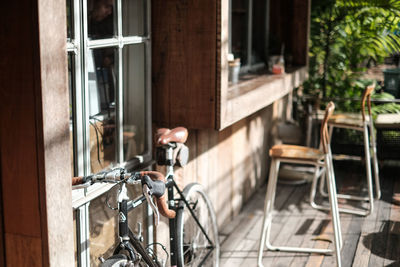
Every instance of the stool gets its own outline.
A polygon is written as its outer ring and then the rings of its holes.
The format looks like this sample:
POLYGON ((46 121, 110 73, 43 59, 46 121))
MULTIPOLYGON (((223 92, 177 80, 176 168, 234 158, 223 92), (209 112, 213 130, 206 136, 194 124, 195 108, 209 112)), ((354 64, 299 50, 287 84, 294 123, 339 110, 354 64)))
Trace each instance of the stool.
MULTIPOLYGON (((381 195, 378 164, 377 155, 375 134, 371 112, 371 94, 375 88, 375 82, 374 84, 367 86, 363 93, 361 104, 361 114, 344 113, 340 114, 333 114, 329 120, 328 123, 330 127, 329 131, 331 139, 333 129, 334 127, 351 129, 363 132, 365 158, 368 190, 368 197, 357 196, 346 194, 337 194, 337 198, 359 201, 368 201, 369 205, 366 210, 360 209, 350 209, 340 208, 339 211, 341 212, 365 216, 369 215, 373 212, 374 204, 374 199, 371 168, 371 159, 373 164, 376 190, 375 199, 380 199, 381 195), (368 107, 368 115, 365 114, 365 108, 366 102, 368 107), (372 160, 370 153, 372 147, 372 160), (371 145, 369 140, 371 136, 371 145)), ((315 199, 316 192, 314 191, 310 195, 310 200, 313 207, 318 209, 327 210, 328 207, 316 204, 315 199)), ((321 179, 320 188, 320 193, 327 198, 328 194, 324 190, 324 179, 321 179)))
POLYGON ((262 256, 265 245, 268 250, 277 251, 314 253, 325 254, 335 253, 337 266, 341 266, 341 261, 340 252, 342 245, 342 241, 336 191, 335 179, 332 162, 332 156, 329 141, 330 141, 327 123, 329 118, 333 112, 334 108, 333 102, 330 102, 327 106, 324 119, 321 125, 321 150, 302 146, 290 145, 276 145, 271 148, 269 152, 271 159, 270 173, 265 200, 263 224, 260 240, 258 255, 258 266, 262 267, 262 256), (333 222, 334 242, 334 250, 309 248, 273 246, 269 240, 272 222, 275 195, 278 173, 280 162, 285 162, 299 164, 303 164, 315 166, 316 170, 312 187, 316 187, 317 180, 322 173, 326 173, 328 188, 328 193, 333 222))

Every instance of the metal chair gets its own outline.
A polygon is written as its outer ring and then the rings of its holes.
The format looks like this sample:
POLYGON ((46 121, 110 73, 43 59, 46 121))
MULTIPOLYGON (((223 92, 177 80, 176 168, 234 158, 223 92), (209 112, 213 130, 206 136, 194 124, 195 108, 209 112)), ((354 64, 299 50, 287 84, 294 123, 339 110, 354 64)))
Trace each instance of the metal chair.
MULTIPOLYGON (((361 104, 361 114, 344 113, 340 114, 333 114, 328 121, 330 139, 332 136, 333 127, 351 129, 363 132, 364 145, 365 155, 367 187, 368 187, 368 197, 345 194, 337 194, 338 199, 343 199, 359 201, 365 201, 369 203, 368 207, 365 209, 353 209, 339 208, 340 212, 366 216, 373 212, 374 205, 374 195, 372 182, 371 163, 372 160, 374 171, 376 194, 375 199, 380 199, 381 195, 379 176, 378 162, 377 157, 375 135, 373 121, 371 113, 371 95, 375 88, 375 84, 366 87, 363 93, 361 104), (366 103, 368 108, 368 115, 366 115, 365 108, 366 103), (372 152, 372 158, 371 160, 370 149, 372 152), (371 145, 369 141, 371 138, 371 145)), ((325 210, 329 209, 328 207, 316 204, 315 200, 316 188, 313 188, 310 197, 311 205, 315 208, 325 210)), ((319 190, 322 195, 326 197, 329 195, 324 190, 325 179, 321 179, 319 190)))
POLYGON ((271 158, 270 172, 267 190, 265 200, 263 225, 260 240, 258 255, 258 267, 263 266, 262 261, 264 246, 269 250, 276 251, 313 253, 326 254, 335 253, 337 266, 341 266, 341 259, 340 252, 342 245, 342 240, 338 207, 337 201, 335 180, 332 162, 332 156, 329 143, 328 120, 334 109, 334 105, 331 101, 327 106, 324 119, 321 128, 321 149, 316 149, 302 146, 290 145, 275 145, 268 151, 271 158), (286 162, 290 163, 311 165, 316 167, 315 176, 313 184, 314 188, 319 176, 325 171, 327 180, 329 200, 333 223, 334 241, 334 249, 320 249, 310 248, 273 246, 269 240, 273 215, 273 211, 276 188, 278 173, 280 162, 286 162))

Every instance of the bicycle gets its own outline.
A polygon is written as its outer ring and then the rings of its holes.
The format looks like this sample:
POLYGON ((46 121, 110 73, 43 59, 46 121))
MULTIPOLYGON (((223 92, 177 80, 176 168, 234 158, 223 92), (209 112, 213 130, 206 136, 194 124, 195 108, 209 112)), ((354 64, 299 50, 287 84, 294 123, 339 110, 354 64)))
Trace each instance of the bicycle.
POLYGON ((118 168, 85 177, 76 177, 72 179, 73 188, 80 188, 89 186, 95 183, 115 183, 121 187, 118 193, 119 232, 119 243, 115 249, 113 255, 107 259, 101 259, 100 267, 137 266, 163 267, 170 257, 171 266, 210 266, 219 267, 219 244, 216 217, 210 200, 199 183, 191 183, 181 190, 174 181, 174 165, 184 166, 188 159, 188 149, 184 144, 188 135, 187 129, 180 127, 171 130, 164 128, 158 130, 156 136, 156 152, 157 164, 166 166, 166 176, 157 171, 145 171, 129 173, 123 168, 118 168), (155 215, 157 225, 159 218, 159 213, 169 219, 170 249, 169 254, 164 246, 159 244, 166 255, 166 260, 159 259, 151 248, 151 244, 144 248, 140 230, 138 235, 129 229, 128 222, 128 212, 145 202, 147 200, 155 215), (133 200, 128 199, 126 184, 138 184, 142 185, 142 195, 133 200), (165 196, 166 188, 168 192, 168 202, 165 196), (175 199, 175 189, 179 197, 175 199), (157 205, 153 200, 154 196, 157 205))

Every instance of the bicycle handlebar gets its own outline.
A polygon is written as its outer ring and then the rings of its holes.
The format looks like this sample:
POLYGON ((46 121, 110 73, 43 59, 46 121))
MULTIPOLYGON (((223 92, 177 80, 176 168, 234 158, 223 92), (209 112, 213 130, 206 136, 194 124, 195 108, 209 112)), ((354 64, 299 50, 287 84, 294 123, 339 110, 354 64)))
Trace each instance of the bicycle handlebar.
POLYGON ((86 182, 86 177, 82 176, 78 177, 73 177, 72 180, 72 186, 76 186, 78 185, 85 184, 86 182))
MULTIPOLYGON (((174 210, 170 210, 168 207, 166 198, 165 193, 165 188, 163 193, 162 196, 156 198, 159 212, 165 217, 169 218, 170 219, 175 218, 176 213, 174 210)), ((143 171, 139 173, 143 176, 148 176, 154 181, 161 181, 164 185, 165 187, 165 183, 166 181, 164 175, 159 172, 153 171, 143 171)), ((142 179, 142 183, 143 185, 143 181, 142 179)))
POLYGON ((145 171, 133 173, 125 173, 123 169, 116 169, 109 171, 101 172, 97 174, 87 176, 73 177, 72 180, 72 185, 76 188, 80 188, 79 185, 84 185, 88 186, 97 182, 103 182, 116 183, 122 181, 129 183, 133 183, 136 181, 141 181, 142 187, 145 185, 149 188, 148 193, 156 198, 157 206, 159 212, 165 217, 171 219, 175 217, 176 213, 175 211, 168 208, 167 202, 165 194, 165 183, 166 181, 164 175, 159 172, 153 171, 145 171))

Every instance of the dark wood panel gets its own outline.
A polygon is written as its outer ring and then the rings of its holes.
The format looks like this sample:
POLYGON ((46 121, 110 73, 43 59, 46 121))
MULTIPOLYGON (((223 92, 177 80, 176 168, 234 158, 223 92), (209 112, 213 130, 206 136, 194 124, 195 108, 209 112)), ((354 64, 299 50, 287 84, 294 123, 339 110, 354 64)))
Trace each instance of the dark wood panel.
POLYGON ((0 109, 0 155, 2 196, 1 195, 6 257, 7 266, 60 266, 60 262, 69 267, 73 259, 72 213, 70 192, 69 149, 68 127, 69 129, 66 54, 65 44, 66 36, 65 1, 40 0, 34 1, 23 0, 3 3, 3 8, 8 11, 1 18, 1 35, 4 42, 0 49, 1 60, 0 65, 1 72, 0 79, 2 86, 0 93, 1 104, 0 109))
POLYGON ((154 121, 161 125, 169 126, 184 125, 190 128, 215 128, 216 60, 216 1, 209 0, 203 1, 186 0, 182 1, 173 0, 169 1, 157 0, 152 2, 152 55, 153 115, 154 121))
MULTIPOLYGON (((4 234, 3 220, 4 216, 3 209, 3 204, 1 201, 0 206, 0 266, 5 266, 5 255, 4 234)), ((1 181, 0 184, 0 200, 2 200, 2 190, 1 181)), ((1 152, 0 155, 0 181, 2 180, 1 173, 1 152)), ((1 143, 0 145, 0 152, 1 150, 1 143)), ((1 136, 1 132, 0 130, 0 134, 1 136)))
POLYGON ((37 151, 36 99, 35 90, 40 84, 38 50, 37 4, 33 1, 8 1, 3 4, 3 8, 8 11, 0 18, 2 28, 1 35, 4 42, 0 49, 1 60, 0 65, 1 72, 0 81, 2 88, 0 92, 0 120, 1 174, 4 233, 6 266, 42 266, 41 217, 40 209, 37 162, 37 151))
POLYGON ((18 235, 10 234, 6 234, 5 238, 6 248, 6 266, 21 266, 40 267, 44 266, 42 260, 41 253, 42 255, 41 246, 41 239, 39 238, 18 235))
POLYGON ((281 1, 271 1, 270 8, 270 53, 275 54, 280 53, 280 49, 283 44, 285 45, 285 55, 292 55, 292 65, 301 66, 307 65, 308 61, 308 45, 309 31, 310 7, 311 3, 310 0, 283 0, 281 1))
POLYGON ((1 26, 8 28, 3 31, 3 40, 7 40, 1 47, 2 58, 0 68, 2 72, 0 80, 2 87, 0 98, 2 102, 0 106, 0 128, 2 132, 0 139, 1 147, 2 185, 3 191, 4 223, 5 233, 18 233, 31 236, 40 237, 41 233, 40 226, 40 217, 38 193, 37 161, 35 113, 35 98, 34 89, 40 77, 35 76, 34 69, 35 63, 39 60, 34 53, 37 48, 37 25, 34 15, 37 6, 31 1, 6 1, 3 7, 7 10, 1 20, 1 26))
POLYGON ((309 0, 293 0, 293 10, 294 8, 292 26, 291 30, 292 34, 292 43, 293 45, 291 49, 293 56, 293 64, 298 65, 308 65, 308 44, 310 23, 311 1, 309 0))

